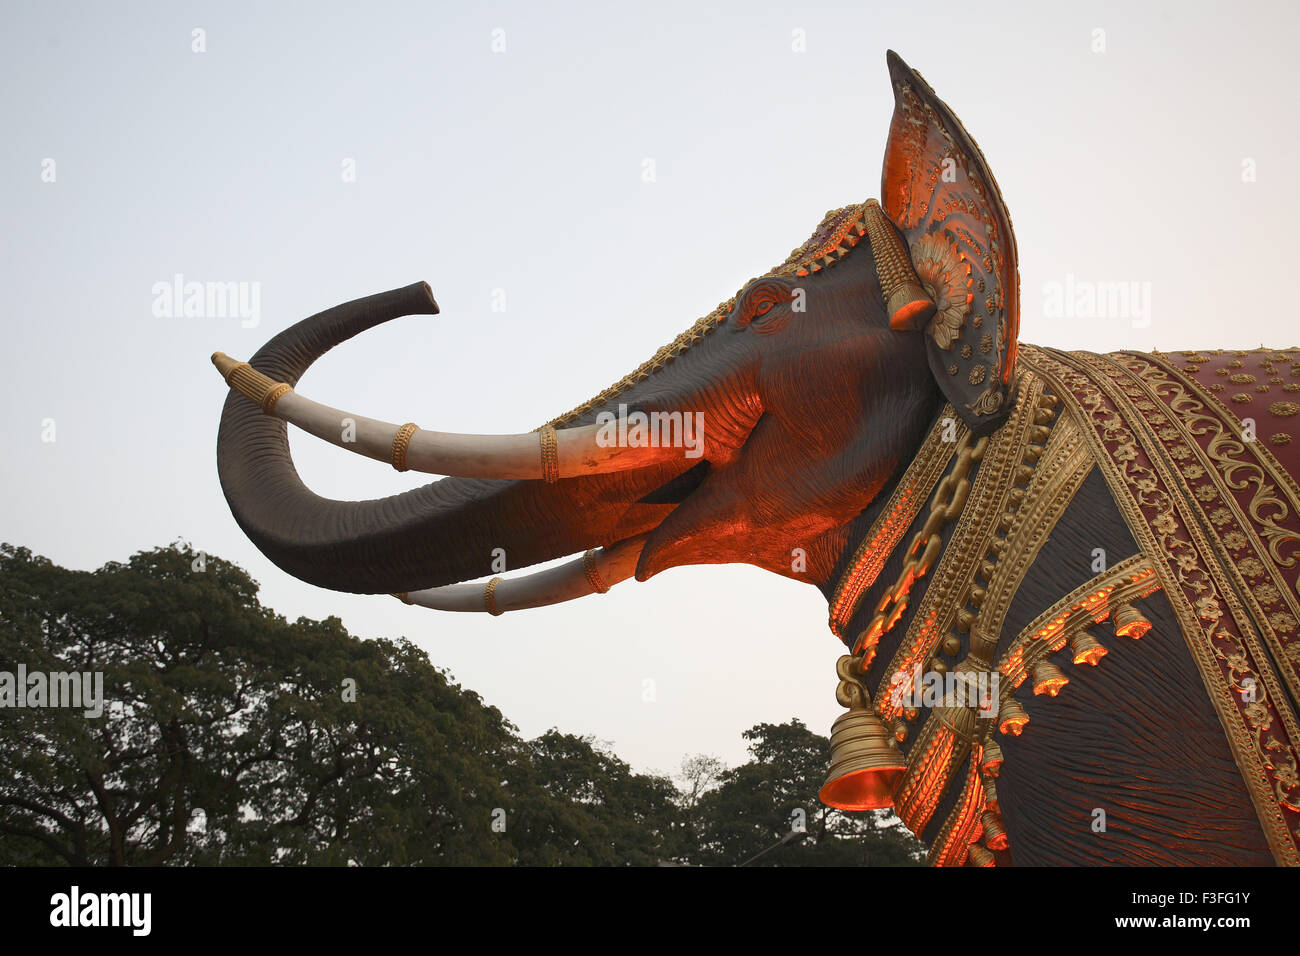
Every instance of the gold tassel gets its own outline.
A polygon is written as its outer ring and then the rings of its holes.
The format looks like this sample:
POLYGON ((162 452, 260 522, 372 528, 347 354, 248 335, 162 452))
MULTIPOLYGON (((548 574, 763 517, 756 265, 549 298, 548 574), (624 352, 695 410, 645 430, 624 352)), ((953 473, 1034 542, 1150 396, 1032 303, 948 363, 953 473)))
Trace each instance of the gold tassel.
POLYGON ((896 331, 921 331, 935 314, 936 306, 922 287, 911 260, 910 253, 897 229, 875 200, 869 200, 865 206, 865 223, 882 294, 892 329, 896 331))
POLYGON ((991 867, 996 865, 996 859, 992 853, 986 848, 978 843, 975 843, 970 846, 965 865, 977 867, 991 867))

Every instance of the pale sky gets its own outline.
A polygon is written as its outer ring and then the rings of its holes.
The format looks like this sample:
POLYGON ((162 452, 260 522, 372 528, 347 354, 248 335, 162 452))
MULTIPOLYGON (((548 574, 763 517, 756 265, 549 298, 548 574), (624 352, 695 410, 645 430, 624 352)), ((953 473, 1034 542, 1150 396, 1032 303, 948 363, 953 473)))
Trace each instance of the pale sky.
MULTIPOLYGON (((553 726, 606 740, 637 769, 674 772, 684 754, 713 753, 733 766, 745 759, 742 729, 796 717, 825 734, 835 716, 835 641, 817 590, 746 566, 684 567, 571 604, 495 618, 427 612, 382 596, 339 595, 298 582, 266 561, 234 524, 216 479, 214 443, 225 388, 208 359, 216 349, 244 359, 284 326, 342 301, 427 279, 443 314, 398 320, 343 345, 312 367, 300 389, 313 399, 369 416, 449 431, 524 432, 599 392, 806 239, 826 210, 876 196, 892 104, 884 51, 892 47, 928 80, 980 143, 1010 208, 1021 254, 1023 342, 1091 350, 1293 346, 1297 183, 1295 3, 989 3, 935 3, 657 3, 620 13, 603 4, 299 3, 6 3, 0 15, 0 193, 5 359, 0 385, 0 538, 85 570, 179 538, 241 564, 262 584, 261 600, 289 618, 338 616, 358 637, 406 635, 532 737, 553 726), (257 283, 260 318, 156 316, 154 284, 185 280, 257 283), (1050 318, 1050 290, 1075 282, 1135 282, 1150 292, 1149 320, 1050 318)), ((377 498, 424 482, 295 433, 297 468, 314 491, 337 498, 377 498)))

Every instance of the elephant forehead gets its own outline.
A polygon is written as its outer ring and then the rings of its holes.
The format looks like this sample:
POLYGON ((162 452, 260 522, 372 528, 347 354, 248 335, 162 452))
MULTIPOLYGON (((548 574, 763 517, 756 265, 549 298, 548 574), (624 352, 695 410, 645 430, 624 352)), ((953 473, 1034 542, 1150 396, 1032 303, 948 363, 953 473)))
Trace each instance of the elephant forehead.
POLYGON ((634 385, 660 370, 721 325, 734 308, 737 300, 751 284, 765 278, 790 276, 803 277, 816 274, 840 261, 852 251, 866 233, 865 216, 867 202, 828 211, 806 241, 791 251, 786 260, 763 275, 750 280, 734 296, 718 305, 635 369, 594 397, 547 423, 554 427, 562 427, 601 407, 634 385))

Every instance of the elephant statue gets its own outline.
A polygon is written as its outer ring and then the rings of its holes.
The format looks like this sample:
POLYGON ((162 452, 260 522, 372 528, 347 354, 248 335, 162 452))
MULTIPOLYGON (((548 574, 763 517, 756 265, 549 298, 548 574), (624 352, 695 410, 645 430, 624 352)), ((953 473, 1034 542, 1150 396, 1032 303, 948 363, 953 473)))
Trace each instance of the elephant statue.
POLYGON ((310 364, 333 346, 389 319, 439 312, 424 282, 345 303, 286 328, 246 362, 212 356, 229 387, 216 447, 221 485, 238 525, 273 563, 303 581, 348 593, 384 593, 432 609, 500 614, 577 598, 683 564, 746 562, 823 590, 831 632, 845 644, 836 669, 839 704, 823 802, 846 809, 891 808, 927 846, 932 865, 1247 865, 1300 863, 1300 636, 1300 488, 1296 485, 1300 349, 1094 354, 1020 344, 1017 245, 1003 197, 976 142, 926 82, 891 51, 887 59, 895 100, 878 199, 829 211, 805 243, 595 398, 525 435, 463 435, 374 420, 315 403, 293 389, 310 364), (446 478, 376 501, 327 501, 304 487, 290 458, 286 421, 356 454, 446 478), (549 570, 481 583, 499 546, 518 567, 574 556, 549 570))

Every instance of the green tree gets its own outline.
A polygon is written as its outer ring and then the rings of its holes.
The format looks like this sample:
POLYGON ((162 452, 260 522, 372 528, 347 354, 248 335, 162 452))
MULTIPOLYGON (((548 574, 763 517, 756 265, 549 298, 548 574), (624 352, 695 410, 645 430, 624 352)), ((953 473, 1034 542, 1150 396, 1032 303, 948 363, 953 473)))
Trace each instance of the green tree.
POLYGON ((654 862, 670 852, 675 811, 671 782, 639 775, 586 740, 551 732, 533 742, 523 741, 499 711, 455 684, 407 640, 358 640, 335 619, 286 621, 257 602, 257 586, 241 568, 180 545, 148 551, 92 572, 67 571, 25 549, 0 545, 0 672, 99 671, 109 705, 98 719, 69 708, 9 709, 0 722, 0 864, 541 864, 654 862))
POLYGON ((520 807, 519 816, 527 831, 530 857, 539 861, 607 865, 655 865, 681 854, 686 838, 676 803, 678 793, 670 779, 637 774, 614 754, 595 745, 593 738, 565 734, 553 729, 530 742, 531 770, 529 782, 553 799, 520 807))
MULTIPOLYGON (((750 743, 751 761, 716 775, 716 786, 708 787, 687 812, 695 839, 692 860, 708 865, 735 865, 748 861, 768 849, 754 865, 879 866, 917 865, 923 860, 923 847, 887 811, 847 812, 825 807, 816 797, 825 778, 829 740, 812 732, 798 719, 782 724, 760 723, 742 734, 750 743), (799 827, 807 833, 807 837, 776 849, 770 849, 799 827)), ((687 762, 696 777, 710 778, 707 757, 704 764, 687 762)))

